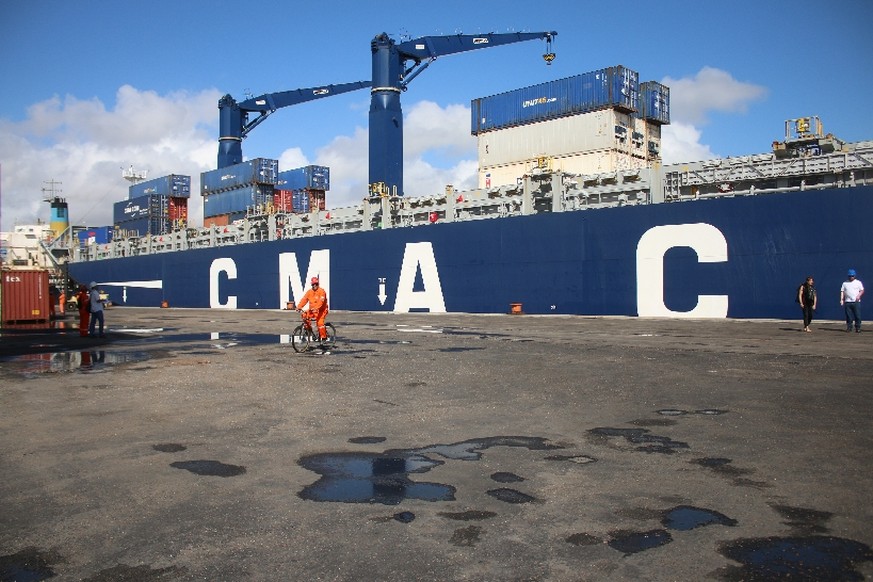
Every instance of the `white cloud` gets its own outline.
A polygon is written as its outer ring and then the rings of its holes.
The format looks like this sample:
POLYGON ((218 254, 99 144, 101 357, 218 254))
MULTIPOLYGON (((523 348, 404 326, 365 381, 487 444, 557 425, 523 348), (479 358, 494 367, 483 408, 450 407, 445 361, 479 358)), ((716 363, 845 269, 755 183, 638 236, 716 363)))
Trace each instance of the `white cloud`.
POLYGON ((174 173, 192 176, 192 198, 189 204, 189 218, 195 223, 202 221, 202 205, 198 197, 199 173, 215 166, 217 123, 215 109, 220 93, 214 89, 196 93, 178 92, 163 96, 126 85, 117 90, 114 109, 109 109, 97 99, 80 100, 73 96, 57 97, 35 104, 28 109, 26 118, 19 123, 0 119, 0 162, 2 166, 2 230, 10 230, 14 222, 31 223, 48 215, 47 205, 42 200, 42 190, 49 179, 60 182, 61 195, 69 204, 71 222, 76 225, 101 226, 112 224, 113 203, 126 198, 128 184, 121 176, 121 169, 132 165, 138 170, 147 170, 150 178, 174 173))
POLYGON ((700 143, 701 132, 691 124, 674 122, 662 129, 662 156, 664 163, 668 164, 706 160, 716 157, 707 145, 700 143))
POLYGON ((697 161, 716 157, 708 145, 700 142, 703 137, 702 127, 708 123, 708 114, 714 111, 728 113, 745 113, 752 102, 766 98, 767 88, 734 79, 728 72, 710 67, 703 67, 695 76, 678 79, 664 78, 661 82, 670 88, 671 124, 663 127, 662 138, 662 155, 665 163, 675 163, 685 161, 697 161))
POLYGON ((286 150, 278 157, 278 166, 280 170, 293 169, 309 165, 310 163, 305 155, 299 147, 294 147, 286 150))
POLYGON ((670 87, 671 117, 673 122, 701 125, 707 123, 707 113, 713 111, 732 113, 745 113, 750 103, 765 98, 767 94, 767 88, 734 79, 728 72, 710 67, 704 67, 694 77, 677 79, 666 77, 661 82, 670 87))

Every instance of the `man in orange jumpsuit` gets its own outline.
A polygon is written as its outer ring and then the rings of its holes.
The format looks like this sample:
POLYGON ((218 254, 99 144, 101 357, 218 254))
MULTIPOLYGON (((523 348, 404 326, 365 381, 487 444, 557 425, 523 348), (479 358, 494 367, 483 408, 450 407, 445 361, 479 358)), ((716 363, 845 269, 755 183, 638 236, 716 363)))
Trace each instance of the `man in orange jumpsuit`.
POLYGON ((320 286, 318 277, 311 278, 311 288, 306 292, 297 305, 298 311, 302 311, 304 306, 308 303, 309 307, 309 317, 316 320, 321 341, 327 340, 327 333, 325 325, 325 320, 328 313, 328 305, 326 292, 320 286))
POLYGON ((76 295, 78 311, 79 311, 79 326, 80 336, 85 337, 89 336, 90 304, 90 300, 89 293, 84 284, 80 284, 76 295))

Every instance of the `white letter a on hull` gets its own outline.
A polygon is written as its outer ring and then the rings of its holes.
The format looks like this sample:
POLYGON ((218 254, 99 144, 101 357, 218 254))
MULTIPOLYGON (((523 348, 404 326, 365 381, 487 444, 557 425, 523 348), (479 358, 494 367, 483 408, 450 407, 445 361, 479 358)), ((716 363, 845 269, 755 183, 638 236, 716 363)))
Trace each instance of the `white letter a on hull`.
POLYGON ((432 244, 428 242, 406 244, 395 302, 394 311, 398 313, 408 312, 412 309, 426 309, 432 312, 446 312, 445 304, 434 254, 432 244), (424 291, 413 291, 415 279, 420 268, 424 291))

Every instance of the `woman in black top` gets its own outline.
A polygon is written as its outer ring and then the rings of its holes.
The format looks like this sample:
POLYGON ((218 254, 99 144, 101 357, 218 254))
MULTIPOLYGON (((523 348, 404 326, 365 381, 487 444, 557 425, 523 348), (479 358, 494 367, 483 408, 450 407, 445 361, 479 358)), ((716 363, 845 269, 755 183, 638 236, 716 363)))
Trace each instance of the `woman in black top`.
POLYGON ((813 318, 813 313, 816 308, 817 300, 817 294, 814 285, 814 279, 810 275, 803 284, 798 289, 798 302, 800 303, 803 313, 804 325, 803 332, 810 332, 809 326, 813 318))

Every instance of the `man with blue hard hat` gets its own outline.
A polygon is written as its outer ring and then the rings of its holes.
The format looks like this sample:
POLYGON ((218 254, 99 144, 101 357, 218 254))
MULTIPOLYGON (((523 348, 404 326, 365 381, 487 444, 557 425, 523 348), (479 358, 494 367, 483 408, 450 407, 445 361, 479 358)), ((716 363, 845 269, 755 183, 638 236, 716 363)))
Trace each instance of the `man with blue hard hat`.
POLYGON ((842 285, 840 293, 840 304, 844 307, 846 319, 847 333, 852 331, 853 323, 855 332, 860 333, 861 329, 860 300, 864 293, 864 288, 862 282, 856 278, 856 273, 855 269, 849 269, 847 275, 847 279, 842 285))

